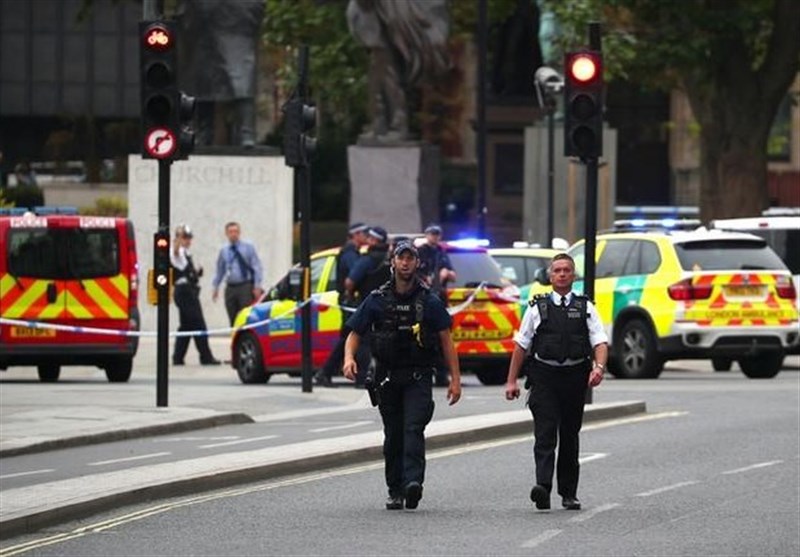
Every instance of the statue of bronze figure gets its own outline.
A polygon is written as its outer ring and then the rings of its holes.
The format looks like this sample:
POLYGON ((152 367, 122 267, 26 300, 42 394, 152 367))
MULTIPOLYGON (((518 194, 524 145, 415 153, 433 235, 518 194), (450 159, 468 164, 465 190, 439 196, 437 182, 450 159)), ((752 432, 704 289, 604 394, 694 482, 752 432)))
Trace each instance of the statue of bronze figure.
POLYGON ((182 26, 182 60, 181 77, 188 94, 196 96, 198 127, 196 140, 199 145, 210 145, 214 143, 214 123, 217 110, 226 110, 233 118, 229 144, 251 147, 255 144, 256 59, 265 7, 265 0, 182 0, 177 14, 182 26))
POLYGON ((423 80, 442 75, 450 66, 447 44, 449 25, 446 0, 350 0, 347 9, 347 19, 351 34, 370 50, 370 64, 368 80, 369 104, 371 123, 367 132, 360 137, 359 143, 395 143, 411 140, 409 129, 409 95, 423 80))

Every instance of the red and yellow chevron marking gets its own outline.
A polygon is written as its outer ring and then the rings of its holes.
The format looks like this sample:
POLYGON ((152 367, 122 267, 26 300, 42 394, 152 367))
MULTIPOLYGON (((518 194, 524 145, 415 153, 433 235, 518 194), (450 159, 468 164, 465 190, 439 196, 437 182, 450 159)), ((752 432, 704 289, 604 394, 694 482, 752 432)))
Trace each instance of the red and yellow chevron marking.
POLYGON ((100 318, 123 319, 128 318, 129 294, 129 280, 123 273, 113 277, 81 280, 58 281, 22 278, 16 279, 8 274, 0 278, 0 306, 4 317, 22 319, 91 319, 100 318), (55 300, 50 304, 47 299, 47 290, 50 283, 56 287, 55 300))
POLYGON ((711 295, 707 300, 692 300, 686 302, 684 320, 693 321, 698 325, 711 327, 736 326, 765 326, 786 325, 797 321, 797 311, 793 300, 775 297, 775 287, 778 277, 770 273, 723 273, 714 275, 704 275, 696 278, 693 282, 695 286, 709 286, 713 288, 711 295), (754 287, 752 293, 747 287, 754 287))

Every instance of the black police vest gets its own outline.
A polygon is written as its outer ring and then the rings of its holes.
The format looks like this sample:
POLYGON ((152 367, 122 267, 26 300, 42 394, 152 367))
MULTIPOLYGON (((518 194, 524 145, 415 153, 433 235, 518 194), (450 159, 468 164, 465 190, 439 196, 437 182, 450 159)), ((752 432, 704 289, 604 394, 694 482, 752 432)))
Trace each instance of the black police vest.
POLYGON ((197 285, 199 282, 199 276, 193 264, 191 257, 187 255, 187 264, 183 270, 179 269, 173 265, 171 266, 173 271, 173 279, 175 283, 182 278, 186 278, 191 285, 197 285))
POLYGON ((565 308, 554 304, 550 295, 543 295, 537 296, 530 302, 531 306, 536 305, 539 309, 541 322, 536 331, 531 353, 544 360, 552 360, 562 363, 568 359, 573 360, 580 360, 587 359, 592 353, 587 320, 588 308, 588 297, 573 294, 570 304, 565 308))
POLYGON ((391 279, 391 267, 388 258, 388 247, 372 247, 365 256, 371 258, 371 269, 356 286, 356 290, 363 300, 369 293, 379 288, 391 279))
POLYGON ((383 297, 386 303, 385 310, 380 320, 373 324, 370 335, 370 345, 372 354, 380 366, 393 370, 430 367, 435 363, 438 352, 438 335, 424 326, 424 308, 429 291, 424 285, 418 283, 412 295, 401 299, 395 294, 393 282, 388 282, 374 293, 383 297))

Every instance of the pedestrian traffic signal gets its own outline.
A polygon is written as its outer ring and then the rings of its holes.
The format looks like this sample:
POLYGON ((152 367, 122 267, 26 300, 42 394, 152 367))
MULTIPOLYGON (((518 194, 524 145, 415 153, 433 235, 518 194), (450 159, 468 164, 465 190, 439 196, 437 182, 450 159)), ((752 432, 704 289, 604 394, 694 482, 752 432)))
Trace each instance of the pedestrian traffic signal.
POLYGON ((194 135, 191 124, 194 114, 195 100, 178 89, 177 25, 173 22, 159 20, 140 22, 140 73, 141 113, 143 146, 142 153, 144 158, 174 160, 187 158, 194 146, 194 135))
POLYGON ((180 91, 179 102, 179 127, 180 131, 179 142, 179 151, 180 159, 187 159, 189 154, 194 151, 195 141, 195 134, 193 124, 196 106, 196 99, 180 91))
POLYGON ((584 50, 565 54, 564 112, 565 116, 564 125, 565 136, 564 145, 565 156, 575 156, 583 159, 602 156, 602 146, 603 89, 604 85, 601 52, 584 50))
POLYGON ((154 235, 154 259, 153 288, 156 290, 169 287, 171 262, 170 261, 170 239, 169 230, 165 227, 161 227, 154 235))
POLYGON ((301 98, 292 98, 284 105, 284 153, 286 164, 291 167, 307 166, 316 149, 316 139, 306 134, 313 129, 316 123, 316 108, 303 102, 301 98))

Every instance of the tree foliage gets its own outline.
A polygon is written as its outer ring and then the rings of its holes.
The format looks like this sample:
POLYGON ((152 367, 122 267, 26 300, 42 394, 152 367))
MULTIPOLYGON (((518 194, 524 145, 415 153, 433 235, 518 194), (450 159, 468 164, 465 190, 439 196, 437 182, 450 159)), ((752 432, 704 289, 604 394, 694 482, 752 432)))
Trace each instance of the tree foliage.
POLYGON ((603 49, 608 79, 618 76, 666 90, 678 86, 686 91, 695 117, 700 125, 701 163, 700 210, 703 218, 746 215, 767 206, 766 154, 769 131, 779 106, 796 76, 800 59, 800 3, 793 0, 572 0, 565 2, 546 1, 557 14, 564 29, 562 40, 566 49, 586 45, 586 24, 593 20, 603 23, 603 49))

